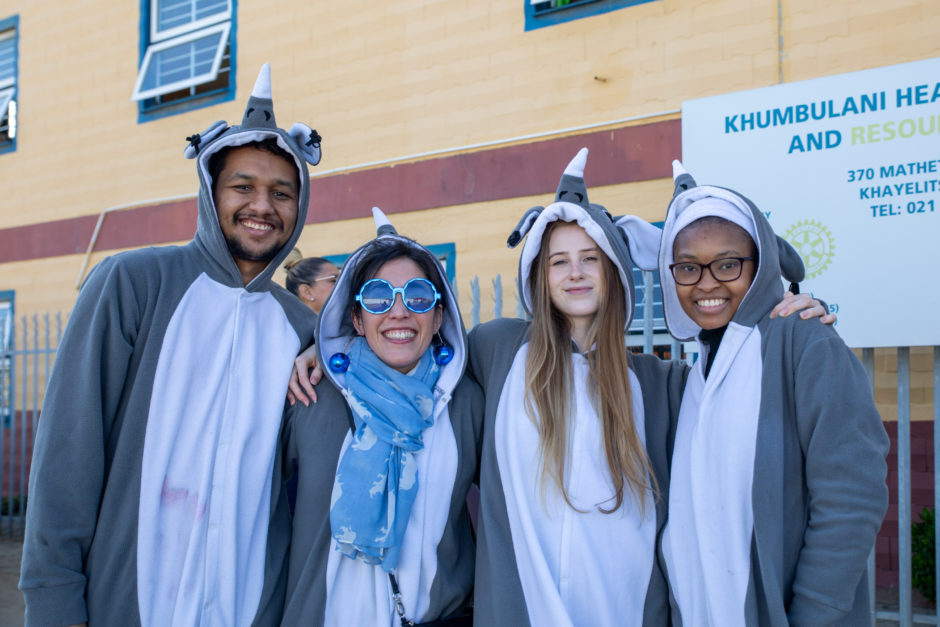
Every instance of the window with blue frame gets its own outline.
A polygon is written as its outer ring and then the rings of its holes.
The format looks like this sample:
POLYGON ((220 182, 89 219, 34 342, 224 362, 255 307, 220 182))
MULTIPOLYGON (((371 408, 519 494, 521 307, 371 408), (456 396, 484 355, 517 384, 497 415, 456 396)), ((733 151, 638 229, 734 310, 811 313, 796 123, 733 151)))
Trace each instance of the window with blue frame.
POLYGON ((590 16, 596 15, 655 0, 525 0, 525 30, 532 30, 590 16))
POLYGON ((233 99, 235 90, 235 32, 236 0, 143 0, 141 4, 141 27, 140 64, 132 99, 138 103, 140 121, 145 121, 233 99))
POLYGON ((18 53, 18 17, 13 17, 0 20, 0 153, 14 150, 16 145, 17 123, 17 91, 18 73, 17 69, 18 53))

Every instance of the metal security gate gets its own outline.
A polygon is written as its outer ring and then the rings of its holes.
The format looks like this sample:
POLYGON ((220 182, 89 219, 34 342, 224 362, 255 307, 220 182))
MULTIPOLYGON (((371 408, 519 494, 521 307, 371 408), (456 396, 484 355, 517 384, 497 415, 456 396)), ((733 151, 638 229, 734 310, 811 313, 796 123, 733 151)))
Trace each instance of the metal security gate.
POLYGON ((20 535, 23 529, 27 504, 27 483, 34 436, 49 373, 62 332, 63 314, 47 315, 22 316, 15 325, 12 315, 0 318, 0 382, 0 484, 0 534, 11 536, 20 535))
MULTIPOLYGON (((940 607, 931 613, 921 609, 915 614, 913 610, 912 510, 912 442, 911 361, 910 347, 898 347, 896 351, 897 369, 897 407, 896 468, 888 467, 889 474, 895 469, 897 477, 896 486, 888 485, 896 494, 889 503, 889 516, 893 507, 897 508, 898 611, 877 610, 875 606, 875 566, 874 551, 869 560, 869 584, 872 601, 872 613, 873 619, 895 622, 902 627, 908 627, 914 624, 940 625, 940 607)), ((940 346, 933 346, 932 351, 933 414, 933 440, 929 458, 935 464, 940 457, 940 396, 940 346)), ((940 579, 937 575, 937 566, 940 562, 940 525, 934 524, 934 559, 935 599, 940 600, 940 579)), ((873 386, 875 385, 874 372, 875 350, 871 348, 862 349, 862 360, 873 386)), ((932 505, 935 512, 940 504, 940 473, 932 466, 932 505)))

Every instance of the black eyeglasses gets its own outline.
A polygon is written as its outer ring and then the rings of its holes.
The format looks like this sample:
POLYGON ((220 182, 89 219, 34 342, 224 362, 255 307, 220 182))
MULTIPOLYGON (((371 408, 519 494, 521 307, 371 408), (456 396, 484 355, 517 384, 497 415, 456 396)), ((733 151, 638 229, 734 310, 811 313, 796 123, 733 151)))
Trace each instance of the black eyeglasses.
POLYGON ((706 267, 717 282, 728 282, 736 280, 742 275, 743 261, 754 261, 757 257, 726 257, 728 258, 717 259, 707 264, 685 261, 672 264, 669 267, 677 284, 686 286, 695 285, 701 280, 706 267))
POLYGON ((415 313, 426 313, 432 309, 441 297, 434 286, 429 280, 420 277, 409 280, 403 287, 397 288, 392 286, 388 281, 379 278, 371 279, 364 284, 355 298, 367 312, 374 314, 383 314, 393 307, 396 294, 401 294, 402 301, 406 308, 415 313))

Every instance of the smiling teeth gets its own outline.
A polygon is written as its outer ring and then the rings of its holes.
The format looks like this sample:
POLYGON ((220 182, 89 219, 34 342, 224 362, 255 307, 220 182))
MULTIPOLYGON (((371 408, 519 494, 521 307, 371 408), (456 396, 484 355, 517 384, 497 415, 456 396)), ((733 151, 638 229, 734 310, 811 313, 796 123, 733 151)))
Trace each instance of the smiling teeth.
POLYGON ((409 330, 392 330, 384 333, 384 336, 389 339, 396 340, 404 340, 413 338, 417 334, 413 331, 409 330))
POLYGON ((717 307, 726 302, 726 299, 720 299, 716 298, 714 299, 705 299, 697 301, 700 307, 717 307))
POLYGON ((268 231, 274 228, 270 225, 249 220, 242 220, 242 224, 249 228, 256 230, 268 231))

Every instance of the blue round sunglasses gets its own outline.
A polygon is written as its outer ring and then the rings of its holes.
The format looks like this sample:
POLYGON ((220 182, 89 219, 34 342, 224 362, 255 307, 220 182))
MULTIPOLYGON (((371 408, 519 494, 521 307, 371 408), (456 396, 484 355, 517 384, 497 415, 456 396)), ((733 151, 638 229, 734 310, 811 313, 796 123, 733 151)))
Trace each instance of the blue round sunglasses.
POLYGON ((425 313, 431 310, 441 298, 434 285, 429 280, 422 278, 412 278, 403 287, 395 288, 386 279, 374 278, 364 284, 355 298, 367 312, 374 314, 384 314, 393 307, 396 294, 400 294, 404 305, 407 309, 415 313, 425 313))

